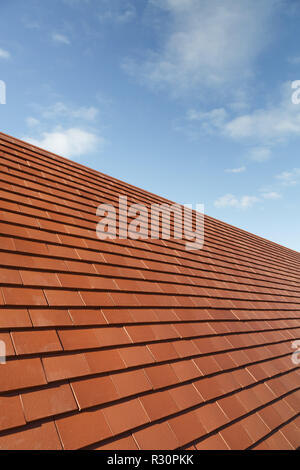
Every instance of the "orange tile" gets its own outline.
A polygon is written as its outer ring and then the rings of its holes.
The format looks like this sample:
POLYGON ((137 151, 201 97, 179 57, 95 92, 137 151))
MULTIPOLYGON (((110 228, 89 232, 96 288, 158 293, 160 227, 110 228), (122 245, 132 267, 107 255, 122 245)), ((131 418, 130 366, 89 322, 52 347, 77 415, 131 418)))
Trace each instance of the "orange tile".
POLYGON ((144 371, 145 370, 135 370, 137 371, 132 371, 115 374, 111 375, 112 382, 113 382, 121 397, 124 397, 138 394, 143 393, 152 389, 152 386, 144 371))
POLYGON ((42 359, 45 372, 48 382, 49 382, 87 375, 91 373, 91 369, 88 363, 86 356, 84 354, 76 353, 78 354, 65 355, 61 355, 46 357, 42 359))
POLYGON ((34 427, 14 432, 15 433, 0 436, 0 449, 3 450, 61 450, 61 445, 55 426, 53 422, 46 422, 48 423, 39 424, 34 427))
POLYGON ((107 423, 101 410, 94 411, 81 412, 74 415, 56 420, 56 424, 64 449, 69 450, 75 450, 108 438, 112 436, 112 433, 107 423))
POLYGON ((123 432, 128 431, 145 424, 149 422, 149 419, 138 398, 130 401, 114 405, 103 409, 103 413, 106 419, 113 434, 116 435, 123 432))
POLYGON ((43 418, 58 415, 67 412, 77 410, 78 408, 69 385, 68 384, 64 384, 57 387, 49 387, 38 390, 25 393, 21 395, 25 416, 28 422, 43 418))
POLYGON ((47 302, 43 292, 41 289, 16 288, 12 287, 2 287, 2 291, 5 303, 5 304, 14 306, 15 305, 29 306, 40 305, 47 305, 47 302))
POLYGON ((180 381, 173 370, 170 365, 166 364, 167 365, 160 365, 149 367, 145 369, 146 374, 150 381, 154 389, 160 388, 175 384, 180 381))
POLYGON ((3 431, 12 428, 24 425, 26 424, 21 402, 20 398, 17 394, 16 396, 4 396, 0 397, 0 430, 3 431))
POLYGON ((107 444, 101 445, 94 448, 96 450, 109 450, 113 451, 122 450, 139 450, 135 441, 132 436, 130 436, 123 438, 114 440, 111 442, 107 444))
POLYGON ((50 290, 46 289, 48 290, 44 290, 47 301, 50 307, 51 306, 61 306, 69 308, 69 307, 76 306, 84 306, 84 303, 81 297, 78 292, 73 291, 57 290, 50 290))
POLYGON ((19 390, 24 388, 36 386, 45 384, 46 380, 43 369, 42 364, 39 358, 33 358, 31 359, 15 359, 8 361, 4 364, 1 365, 0 373, 0 392, 4 392, 12 390, 19 390))
POLYGON ((12 336, 16 350, 18 355, 27 354, 40 353, 44 352, 59 351, 63 349, 60 343, 59 339, 55 330, 46 330, 44 331, 25 331, 19 332, 17 331, 12 333, 12 336))
POLYGON ((206 434, 206 432, 194 411, 189 412, 170 419, 168 422, 172 430, 176 436, 181 447, 197 439, 199 439, 206 434))
POLYGON ((72 381, 71 384, 73 390, 80 408, 83 409, 94 406, 99 405, 113 401, 119 399, 121 395, 119 393, 111 378, 109 377, 98 377, 94 378, 75 381, 72 381))
POLYGON ((171 429, 168 423, 159 423, 138 431, 133 434, 136 441, 138 445, 141 450, 172 450, 176 449, 180 445, 174 433, 171 429))
POLYGON ((35 327, 67 326, 72 324, 72 320, 67 310, 61 309, 54 309, 46 308, 44 309, 30 309, 29 312, 32 322, 35 327))
POLYGON ((154 421, 175 413, 179 411, 179 408, 169 392, 170 391, 161 391, 163 392, 158 392, 146 395, 140 398, 140 400, 148 415, 151 421, 154 421))
POLYGON ((212 436, 201 441, 200 443, 196 444, 196 449, 199 450, 229 450, 229 448, 223 438, 218 434, 212 436))
POLYGON ((0 328, 22 328, 31 327, 32 325, 27 309, 6 309, 0 308, 0 328))

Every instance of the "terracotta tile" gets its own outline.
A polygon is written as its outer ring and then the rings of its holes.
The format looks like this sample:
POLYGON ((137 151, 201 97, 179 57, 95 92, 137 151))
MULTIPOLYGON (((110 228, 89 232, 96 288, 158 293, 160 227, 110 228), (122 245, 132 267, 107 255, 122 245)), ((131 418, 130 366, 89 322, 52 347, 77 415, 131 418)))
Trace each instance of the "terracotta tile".
POLYGON ((269 450, 293 450, 293 448, 291 444, 290 443, 280 431, 279 431, 274 434, 264 441, 268 446, 269 450))
POLYGON ((202 375, 198 368, 192 360, 183 360, 185 361, 180 361, 172 364, 171 366, 179 380, 182 382, 196 378, 200 377, 202 375))
POLYGON ((53 273, 40 272, 30 271, 20 271, 20 273, 22 280, 23 285, 27 286, 38 287, 48 286, 51 287, 59 287, 61 286, 59 281, 57 275, 53 273))
POLYGON ((77 329, 67 330, 63 329, 58 331, 58 334, 64 350, 68 351, 85 349, 98 348, 100 347, 100 342, 97 336, 96 337, 96 332, 95 328, 91 328, 87 329, 77 329))
POLYGON ((232 421, 246 414, 247 414, 247 410, 243 405, 240 400, 237 399, 238 394, 217 400, 220 407, 223 411, 229 418, 232 421))
POLYGON ((7 361, 6 364, 3 364, 0 369, 0 392, 4 392, 12 390, 19 390, 24 388, 42 385, 46 383, 45 377, 41 362, 39 358, 35 358, 31 359, 22 359, 7 361))
POLYGON ((199 439, 207 433, 198 419, 194 411, 192 411, 170 419, 168 422, 171 428, 178 440, 180 446, 183 446, 197 439, 199 439))
POLYGON ((16 396, 4 396, 0 397, 0 431, 24 425, 26 424, 20 398, 17 394, 16 396))
POLYGON ((133 437, 129 436, 128 437, 117 439, 109 443, 95 448, 95 450, 109 450, 113 451, 122 450, 139 450, 136 443, 133 438, 133 437))
POLYGON ((18 271, 13 269, 0 268, 0 283, 3 284, 14 284, 18 285, 22 284, 22 280, 18 271))
POLYGON ((99 309, 70 309, 69 312, 74 324, 79 326, 80 325, 103 325, 107 324, 107 323, 102 311, 99 309))
POLYGON ((168 423, 159 423, 146 428, 136 432, 133 435, 138 445, 141 450, 172 450, 176 449, 180 445, 174 433, 171 429, 168 423))
POLYGON ((148 415, 151 421, 154 421, 175 413, 179 411, 179 409, 176 403, 173 399, 169 391, 164 391, 162 392, 158 392, 150 394, 140 398, 140 400, 148 415))
POLYGON ((116 400, 121 396, 116 388, 116 387, 110 377, 96 377, 96 378, 74 381, 71 382, 72 388, 76 397, 78 403, 81 409, 83 409, 94 406, 99 405, 116 400))
POLYGON ((72 324, 71 318, 67 310, 61 309, 50 309, 44 308, 46 309, 29 309, 30 319, 31 317, 32 322, 35 327, 68 326, 72 324))
POLYGON ((151 344, 147 345, 147 347, 157 362, 161 362, 169 360, 173 360, 179 358, 179 356, 174 347, 172 343, 166 342, 168 343, 163 343, 151 344))
POLYGON ((113 374, 111 377, 112 381, 113 382, 121 397, 124 397, 138 394, 143 393, 152 389, 152 386, 144 371, 145 370, 137 370, 135 371, 125 372, 117 374, 113 374))
POLYGON ((169 393, 177 405, 180 411, 197 405, 203 402, 203 399, 192 384, 183 385, 169 390, 169 393))
POLYGON ((2 291, 5 303, 5 304, 10 305, 22 305, 26 306, 41 305, 47 305, 46 299, 42 290, 40 289, 18 288, 10 287, 12 288, 6 287, 2 287, 2 291))
POLYGON ((196 449, 199 450, 229 450, 229 448, 223 438, 218 434, 217 434, 207 438, 196 445, 196 449))
POLYGON ((78 292, 72 291, 67 291, 63 290, 59 289, 61 290, 45 290, 45 295, 47 299, 49 306, 62 306, 68 308, 74 306, 84 306, 84 303, 78 292))
POLYGON ((271 431, 268 427, 260 417, 258 414, 253 414, 243 419, 243 426, 246 430, 253 442, 255 442, 261 439, 265 436, 271 431))
POLYGON ((122 349, 120 351, 120 354, 118 350, 99 351, 91 352, 85 352, 85 357, 88 364, 90 370, 94 373, 113 372, 111 371, 121 370, 125 368, 125 364, 122 357, 121 353, 122 349))
POLYGON ((134 323, 135 321, 130 311, 126 309, 107 309, 107 308, 102 312, 108 324, 117 324, 121 323, 123 324, 130 323, 134 323))
POLYGON ((146 346, 131 346, 133 347, 123 348, 119 349, 119 353, 127 367, 131 367, 153 363, 155 362, 155 360, 146 346))
POLYGON ((78 354, 66 355, 59 355, 51 357, 45 357, 42 359, 44 368, 46 375, 48 383, 49 382, 87 375, 92 373, 85 354, 76 353, 78 354))
POLYGON ((173 370, 170 365, 166 364, 167 365, 160 365, 149 367, 145 369, 146 374, 150 381, 154 389, 160 388, 168 386, 175 384, 179 382, 179 378, 178 378, 173 370))
POLYGON ((149 422, 149 419, 138 398, 130 401, 114 405, 103 409, 103 413, 107 422, 114 435, 127 431, 132 430, 135 428, 145 424, 149 422))
POLYGON ((98 339, 100 343, 101 347, 113 346, 120 345, 131 344, 131 340, 127 333, 125 328, 121 327, 114 327, 110 326, 105 328, 95 328, 95 334, 98 339))
POLYGON ((217 362, 215 357, 211 356, 207 356, 207 357, 194 358, 193 360, 198 368, 202 373, 204 376, 216 373, 217 372, 221 371, 221 367, 220 366, 217 362))
POLYGON ((67 417, 56 420, 56 425, 65 450, 75 450, 98 442, 99 441, 106 439, 112 436, 112 433, 107 423, 101 410, 97 410, 95 411, 89 411, 81 412, 72 416, 67 417))
POLYGON ((25 416, 28 422, 39 419, 53 416, 70 411, 78 410, 78 408, 69 385, 68 384, 64 384, 57 387, 49 387, 38 390, 25 393, 21 395, 25 416))
POLYGON ((98 240, 95 233, 96 209, 99 202, 115 203, 118 193, 127 195, 130 202, 154 203, 164 201, 159 197, 47 152, 0 133, 2 185, 0 192, 2 207, 0 227, 1 248, 0 289, 0 340, 7 342, 8 362, 0 368, 0 391, 5 399, 16 400, 20 392, 28 402, 28 419, 48 419, 48 425, 10 424, 21 420, 19 401, 13 410, 10 400, 2 413, 5 426, 23 426, 0 437, 9 449, 16 435, 16 449, 25 442, 28 447, 55 448, 60 445, 51 417, 69 410, 70 416, 58 418, 66 448, 120 448, 174 448, 195 449, 224 448, 244 448, 273 432, 256 447, 268 449, 297 447, 294 432, 300 425, 295 417, 299 411, 298 389, 300 374, 291 361, 291 341, 299 337, 299 291, 297 281, 299 257, 296 253, 206 216, 206 243, 202 251, 188 252, 181 240, 98 240), (77 412, 66 380, 71 380, 80 407, 103 407, 107 413, 112 409, 111 422, 115 432, 128 432, 120 439, 113 435, 99 408, 90 413, 77 412), (145 401, 152 419, 166 412, 165 421, 176 405, 178 416, 171 420, 178 439, 166 421, 153 425, 144 422, 146 413, 137 397, 145 401), (41 354, 42 358, 16 359, 15 350, 19 354, 41 354), (205 438, 205 433, 216 431, 222 425, 222 433, 205 438), (124 422, 117 418, 119 407, 124 415, 124 422), (129 435, 137 428, 136 437, 129 435))
POLYGON ((195 388, 196 388, 205 401, 211 400, 212 399, 216 399, 217 397, 221 397, 224 393, 218 382, 215 377, 211 377, 213 378, 208 378, 202 379, 194 383, 195 388))
POLYGON ((230 420, 228 416, 224 412, 218 404, 219 403, 213 403, 202 406, 194 411, 205 430, 209 433, 227 424, 230 420))
MULTIPOLYGON (((7 358, 11 356, 15 356, 15 351, 10 334, 8 333, 1 333, 0 331, 0 341, 4 343, 5 347, 5 355, 7 358)), ((1 351, 1 356, 2 354, 2 349, 1 351)), ((2 343, 1 344, 2 346, 2 343)))
POLYGON ((47 422, 34 427, 30 428, 10 434, 2 436, 0 436, 0 449, 3 450, 61 450, 61 446, 60 442, 55 426, 53 422, 47 422))
POLYGON ((131 339, 133 343, 143 342, 154 341, 156 338, 156 336, 150 325, 143 325, 139 326, 126 326, 126 330, 131 339))
POLYGON ((38 353, 54 351, 59 351, 63 349, 59 341, 57 334, 55 330, 46 330, 44 331, 31 331, 13 332, 12 336, 16 350, 17 355, 38 353))
POLYGON ((223 438, 231 450, 244 450, 248 448, 253 442, 249 435, 243 426, 239 423, 235 423, 220 432, 221 437, 223 438))
POLYGON ((0 308, 0 328, 17 328, 31 327, 32 325, 27 309, 6 309, 0 308))
POLYGON ((281 427, 281 432, 285 438, 294 449, 298 449, 300 444, 300 441, 299 428, 292 422, 287 425, 282 428, 281 427))
POLYGON ((199 351, 193 341, 189 340, 183 340, 179 341, 175 341, 172 343, 176 351, 179 355, 181 357, 187 357, 195 355, 199 355, 199 351))

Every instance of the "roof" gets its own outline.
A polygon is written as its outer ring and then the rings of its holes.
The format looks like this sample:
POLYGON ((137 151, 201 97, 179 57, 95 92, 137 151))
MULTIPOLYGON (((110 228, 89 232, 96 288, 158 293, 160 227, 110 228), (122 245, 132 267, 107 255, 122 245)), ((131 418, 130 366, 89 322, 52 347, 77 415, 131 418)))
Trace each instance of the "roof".
POLYGON ((153 449, 297 449, 300 445, 300 368, 292 358, 292 342, 300 337, 300 254, 205 215, 205 243, 202 250, 186 251, 181 240, 98 240, 95 229, 97 223, 96 208, 100 202, 115 202, 119 193, 127 196, 130 202, 163 203, 165 199, 0 133, 1 180, 0 311, 0 339, 6 345, 7 363, 0 365, 0 449, 153 449))

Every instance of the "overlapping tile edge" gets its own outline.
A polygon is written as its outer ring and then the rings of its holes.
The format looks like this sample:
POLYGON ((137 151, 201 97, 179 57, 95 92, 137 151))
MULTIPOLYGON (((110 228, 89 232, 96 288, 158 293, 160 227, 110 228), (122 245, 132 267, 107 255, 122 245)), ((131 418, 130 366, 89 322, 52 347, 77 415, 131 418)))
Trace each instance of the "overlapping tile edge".
POLYGON ((98 240, 95 233, 97 205, 103 202, 115 203, 119 194, 127 195, 129 202, 158 203, 170 201, 0 133, 0 235, 0 338, 6 345, 7 363, 0 366, 0 449, 178 449, 297 449, 300 445, 300 367, 292 362, 292 342, 300 339, 300 254, 205 215, 205 244, 203 250, 187 252, 181 240, 98 240))

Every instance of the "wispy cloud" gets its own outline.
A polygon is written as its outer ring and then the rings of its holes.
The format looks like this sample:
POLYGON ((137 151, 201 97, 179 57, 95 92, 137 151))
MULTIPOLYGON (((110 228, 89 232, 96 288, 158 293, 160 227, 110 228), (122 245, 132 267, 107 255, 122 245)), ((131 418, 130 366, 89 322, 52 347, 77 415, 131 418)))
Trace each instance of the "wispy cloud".
POLYGON ((26 124, 30 127, 34 127, 40 124, 40 121, 37 119, 32 117, 28 117, 26 120, 26 124))
POLYGON ((273 147, 287 141, 292 138, 300 138, 300 105, 297 105, 292 102, 292 96, 295 91, 291 87, 291 81, 283 84, 276 104, 274 97, 274 102, 258 109, 254 109, 246 114, 234 113, 229 107, 214 108, 210 110, 204 110, 190 109, 183 120, 182 129, 186 129, 187 133, 199 136, 204 133, 213 134, 228 138, 235 141, 251 144, 252 146, 247 155, 249 159, 258 162, 264 162, 271 158, 273 147))
POLYGON ((266 192, 262 194, 262 196, 264 199, 273 200, 281 199, 282 197, 282 195, 280 193, 273 191, 269 192, 266 192))
POLYGON ((11 56, 10 52, 4 49, 0 48, 0 59, 9 59, 11 56))
POLYGON ((289 171, 285 171, 276 176, 277 179, 285 186, 293 186, 297 185, 300 181, 300 168, 295 168, 289 171))
POLYGON ((251 149, 250 150, 248 154, 248 155, 251 160, 258 162, 264 162, 270 159, 272 154, 270 148, 266 147, 255 147, 251 149))
POLYGON ((227 173, 238 174, 246 171, 246 167, 244 166, 243 166, 242 167, 230 169, 225 169, 226 174, 227 173))
POLYGON ((41 112, 42 117, 49 119, 57 119, 62 117, 72 119, 80 119, 86 121, 94 121, 98 114, 98 110, 95 106, 85 107, 76 107, 66 104, 62 102, 57 102, 52 105, 48 107, 42 109, 41 112))
POLYGON ((123 64, 124 69, 130 74, 139 76, 145 82, 153 86, 166 86, 178 94, 182 91, 200 85, 217 88, 234 81, 241 81, 250 75, 253 62, 266 45, 271 35, 272 16, 277 10, 278 0, 243 0, 238 2, 234 0, 227 0, 225 4, 217 0, 150 0, 152 6, 164 11, 165 17, 167 22, 164 26, 164 32, 160 31, 158 38, 160 43, 157 49, 150 51, 147 58, 141 62, 128 58, 123 64))
POLYGON ((93 152, 98 149, 101 149, 104 143, 104 139, 91 132, 78 128, 70 128, 68 129, 56 129, 50 132, 43 132, 39 138, 24 137, 23 139, 28 142, 51 152, 69 158, 67 157, 75 158, 93 152))
POLYGON ((119 23, 127 23, 133 20, 136 16, 136 9, 133 3, 124 0, 111 2, 111 0, 107 1, 108 0, 100 2, 100 8, 99 12, 98 17, 101 22, 108 21, 119 23))
POLYGON ((226 208, 231 207, 239 209, 246 209, 251 207, 255 204, 260 200, 258 197, 254 196, 250 196, 246 195, 239 197, 234 196, 234 195, 229 193, 224 195, 217 199, 214 203, 215 207, 220 208, 226 208))
POLYGON ((65 35, 60 33, 55 33, 54 31, 51 36, 53 41, 56 43, 64 44, 66 45, 70 45, 71 43, 70 39, 65 35))

